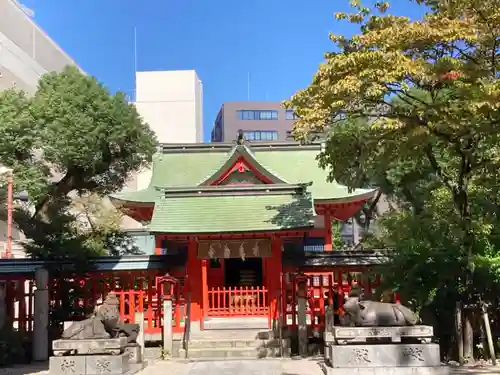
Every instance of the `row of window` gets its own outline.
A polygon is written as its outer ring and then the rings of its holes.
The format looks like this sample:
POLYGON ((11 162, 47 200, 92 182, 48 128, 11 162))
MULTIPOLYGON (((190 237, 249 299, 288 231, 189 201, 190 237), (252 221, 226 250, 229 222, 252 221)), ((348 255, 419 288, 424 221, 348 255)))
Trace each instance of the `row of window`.
POLYGON ((253 141, 273 141, 278 140, 278 132, 276 131, 244 131, 243 133, 246 140, 253 141))
MULTIPOLYGON (((278 110, 238 110, 237 115, 239 120, 278 120, 278 110)), ((297 120, 298 116, 291 110, 286 110, 286 120, 297 120)))

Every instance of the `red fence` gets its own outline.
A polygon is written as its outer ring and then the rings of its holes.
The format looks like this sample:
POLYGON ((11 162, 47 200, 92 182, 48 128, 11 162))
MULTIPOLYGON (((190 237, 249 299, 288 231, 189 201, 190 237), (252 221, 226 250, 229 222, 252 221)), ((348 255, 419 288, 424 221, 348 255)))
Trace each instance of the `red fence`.
MULTIPOLYGON (((162 275, 163 271, 154 270, 150 271, 116 272, 97 273, 64 281, 55 278, 51 281, 50 294, 52 320, 57 320, 61 322, 80 320, 92 312, 95 306, 103 301, 108 293, 113 292, 117 294, 120 300, 120 311, 122 319, 131 323, 135 322, 135 312, 144 312, 145 334, 161 334, 163 314, 161 292, 158 287, 158 281, 162 275)), ((339 269, 334 271, 316 272, 306 272, 308 288, 307 322, 314 330, 324 327, 325 308, 332 303, 338 311, 342 311, 343 298, 355 284, 361 285, 367 295, 373 294, 381 281, 379 277, 369 277, 367 270, 339 269)), ((209 316, 269 316, 269 290, 263 287, 249 287, 247 288, 213 288, 208 291, 209 316)), ((30 333, 33 329, 34 297, 35 286, 31 276, 16 275, 7 279, 5 287, 7 314, 13 321, 14 328, 24 333, 30 333)), ((284 324, 291 328, 297 328, 296 273, 284 273, 283 278, 281 308, 284 324)), ((183 332, 183 320, 186 306, 183 294, 183 289, 181 285, 174 301, 173 312, 174 332, 183 332)))
MULTIPOLYGON (((161 333, 163 316, 161 304, 162 300, 157 287, 157 280, 162 276, 158 270, 152 271, 116 272, 96 273, 72 279, 52 279, 50 287, 50 304, 52 319, 62 322, 80 320, 89 315, 97 304, 101 303, 109 292, 116 293, 120 301, 120 310, 121 318, 130 323, 135 323, 135 312, 144 312, 145 334, 152 334, 161 333)), ((7 315, 12 321, 13 327, 21 332, 30 333, 33 329, 34 299, 34 293, 36 289, 32 276, 17 276, 2 277, 5 291, 5 299, 7 310, 7 315)), ((183 316, 186 307, 181 287, 180 292, 174 303, 173 316, 174 332, 182 332, 183 316)))
POLYGON ((208 316, 267 316, 269 311, 268 289, 261 287, 238 287, 230 288, 219 287, 215 288, 211 288, 208 292, 209 305, 208 316))
MULTIPOLYGON (((307 323, 313 329, 319 329, 324 328, 325 316, 325 308, 330 305, 333 305, 338 313, 342 313, 342 307, 344 299, 354 285, 358 285, 362 287, 365 294, 369 296, 375 294, 375 288, 379 286, 380 282, 380 276, 374 277, 370 275, 368 270, 341 270, 325 272, 306 272, 308 289, 307 296, 308 301, 307 306, 307 323)), ((297 290, 296 273, 285 273, 283 278, 282 295, 282 313, 284 325, 293 329, 297 329, 297 290)))

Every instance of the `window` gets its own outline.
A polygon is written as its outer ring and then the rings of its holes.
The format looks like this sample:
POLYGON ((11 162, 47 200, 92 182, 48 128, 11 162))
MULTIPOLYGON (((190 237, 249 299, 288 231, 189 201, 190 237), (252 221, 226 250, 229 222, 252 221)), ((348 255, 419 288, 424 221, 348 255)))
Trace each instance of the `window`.
POLYGON ((238 113, 238 119, 241 120, 277 120, 278 118, 278 111, 274 110, 239 110, 238 113))
POLYGON ((278 132, 276 131, 244 131, 243 133, 246 140, 253 141, 274 141, 278 140, 278 132))
POLYGON ((293 110, 286 110, 286 120, 298 120, 299 118, 299 116, 295 114, 293 110))

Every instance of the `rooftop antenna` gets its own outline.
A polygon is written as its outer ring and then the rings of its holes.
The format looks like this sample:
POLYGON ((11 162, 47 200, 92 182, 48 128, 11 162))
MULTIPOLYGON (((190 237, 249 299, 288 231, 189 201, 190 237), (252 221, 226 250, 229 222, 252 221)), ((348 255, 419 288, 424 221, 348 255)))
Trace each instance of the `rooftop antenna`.
POLYGON ((247 81, 247 101, 250 101, 250 72, 248 72, 247 81))
POLYGON ((137 80, 137 35, 137 30, 135 26, 134 27, 134 92, 133 90, 134 96, 134 103, 136 100, 137 80))

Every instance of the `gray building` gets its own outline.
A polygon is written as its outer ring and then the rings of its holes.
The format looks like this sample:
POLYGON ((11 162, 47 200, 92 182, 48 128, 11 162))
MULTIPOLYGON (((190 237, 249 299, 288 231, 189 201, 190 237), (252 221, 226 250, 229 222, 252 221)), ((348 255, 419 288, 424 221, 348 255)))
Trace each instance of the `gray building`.
POLYGON ((75 61, 60 48, 32 19, 32 12, 24 7, 17 0, 0 0, 0 90, 14 87, 30 93, 35 91, 39 80, 42 75, 51 71, 59 71, 68 65, 76 65, 75 61))
POLYGON ((253 142, 263 142, 289 141, 294 139, 289 135, 294 125, 295 117, 293 111, 285 110, 282 106, 280 102, 226 102, 221 107, 217 115, 211 135, 211 142, 231 142, 235 140, 239 130, 243 130, 247 140, 253 142))

